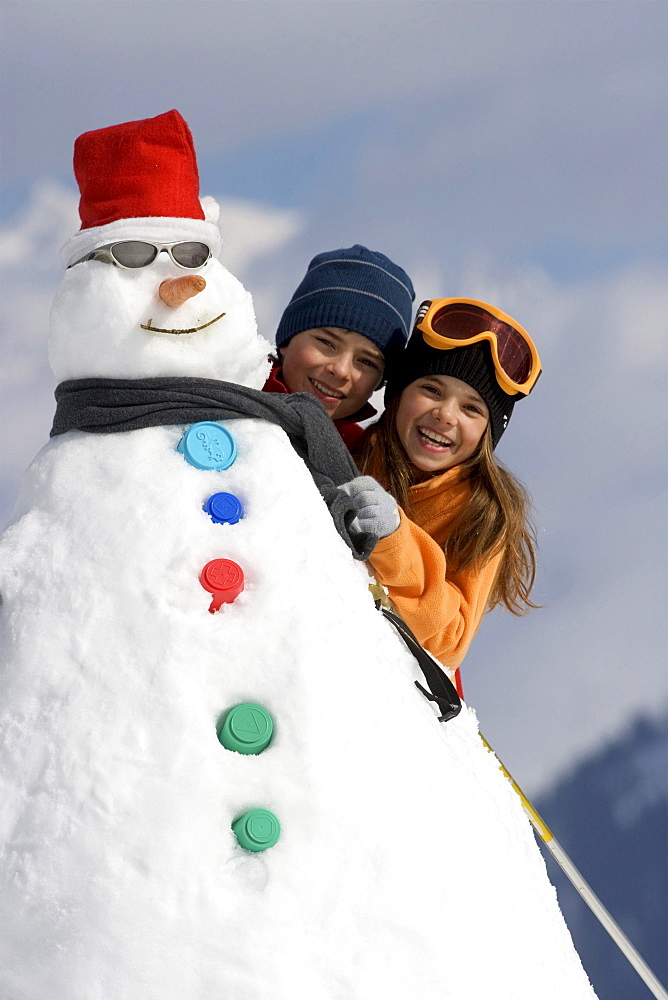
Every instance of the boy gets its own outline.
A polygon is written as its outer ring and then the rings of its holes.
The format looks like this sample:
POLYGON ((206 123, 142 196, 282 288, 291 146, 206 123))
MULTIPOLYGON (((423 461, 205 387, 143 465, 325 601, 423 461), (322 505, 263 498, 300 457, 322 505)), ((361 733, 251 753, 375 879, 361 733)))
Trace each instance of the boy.
POLYGON ((367 401, 382 382, 386 358, 404 349, 411 326, 411 310, 415 292, 406 272, 384 255, 359 245, 323 253, 313 258, 304 277, 283 314, 276 335, 277 359, 263 390, 270 392, 307 392, 320 400, 350 449, 363 431, 358 422, 376 414, 367 401))

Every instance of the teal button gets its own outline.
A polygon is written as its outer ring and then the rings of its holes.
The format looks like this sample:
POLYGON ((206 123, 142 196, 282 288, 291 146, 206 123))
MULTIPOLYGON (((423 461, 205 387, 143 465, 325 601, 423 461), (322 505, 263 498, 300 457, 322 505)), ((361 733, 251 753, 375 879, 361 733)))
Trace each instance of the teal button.
POLYGON ((244 754, 259 754, 269 745, 273 734, 273 721, 271 715, 261 706, 251 703, 243 703, 233 708, 219 719, 217 729, 219 741, 226 749, 244 754))
POLYGON ((194 424, 188 429, 177 446, 177 451, 183 454, 186 461, 197 469, 206 470, 224 470, 230 467, 236 459, 237 452, 235 440, 230 432, 219 423, 208 421, 203 421, 194 424))
POLYGON ((270 811, 259 808, 248 811, 233 822, 232 827, 239 844, 244 849, 257 853, 268 849, 274 846, 280 837, 280 825, 276 816, 270 811))

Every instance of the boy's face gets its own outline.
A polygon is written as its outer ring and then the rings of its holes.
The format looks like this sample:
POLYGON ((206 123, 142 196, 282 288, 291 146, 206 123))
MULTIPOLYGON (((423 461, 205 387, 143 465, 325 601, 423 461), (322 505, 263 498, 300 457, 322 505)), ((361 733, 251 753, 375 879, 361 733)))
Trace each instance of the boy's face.
POLYGON ((282 361, 283 380, 290 392, 307 392, 319 399, 332 419, 338 419, 352 415, 365 404, 382 379, 384 368, 384 357, 379 348, 367 338, 355 332, 333 327, 323 327, 303 331, 293 336, 279 351, 282 361))

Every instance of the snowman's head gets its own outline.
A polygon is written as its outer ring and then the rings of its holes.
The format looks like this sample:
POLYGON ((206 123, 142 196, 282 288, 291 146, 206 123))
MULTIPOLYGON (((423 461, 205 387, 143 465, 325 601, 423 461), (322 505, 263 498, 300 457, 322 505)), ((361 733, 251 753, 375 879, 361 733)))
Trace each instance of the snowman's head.
POLYGON ((260 388, 268 372, 270 344, 258 335, 250 295, 218 260, 222 240, 217 226, 218 206, 212 199, 199 200, 199 179, 192 138, 184 119, 174 110, 155 118, 126 123, 86 133, 75 142, 74 168, 81 192, 81 230, 65 244, 61 253, 65 274, 52 308, 48 358, 58 380, 94 377, 132 378, 178 376, 215 378, 260 388))
POLYGON ((62 248, 66 270, 52 307, 48 358, 58 380, 92 377, 136 378, 166 376, 191 376, 221 379, 260 388, 268 372, 270 344, 258 335, 251 296, 214 255, 219 251, 220 238, 202 228, 213 223, 199 223, 199 232, 189 219, 127 219, 78 234, 62 248), (192 245, 210 248, 211 256, 201 265, 192 245))

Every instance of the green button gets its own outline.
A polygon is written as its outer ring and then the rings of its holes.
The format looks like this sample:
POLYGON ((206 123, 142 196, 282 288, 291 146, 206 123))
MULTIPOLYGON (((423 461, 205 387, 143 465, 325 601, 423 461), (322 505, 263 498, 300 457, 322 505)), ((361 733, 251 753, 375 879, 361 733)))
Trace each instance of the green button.
POLYGON ((261 852, 274 846, 280 837, 280 825, 276 816, 270 811, 259 808, 248 811, 234 821, 232 827, 240 847, 253 852, 261 852))
POLYGON ((244 754, 260 754, 269 744, 273 734, 273 721, 271 716, 265 709, 258 705, 250 703, 244 703, 233 708, 219 718, 217 730, 219 740, 226 749, 244 754))

